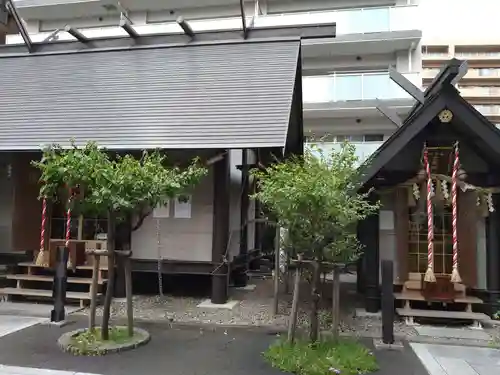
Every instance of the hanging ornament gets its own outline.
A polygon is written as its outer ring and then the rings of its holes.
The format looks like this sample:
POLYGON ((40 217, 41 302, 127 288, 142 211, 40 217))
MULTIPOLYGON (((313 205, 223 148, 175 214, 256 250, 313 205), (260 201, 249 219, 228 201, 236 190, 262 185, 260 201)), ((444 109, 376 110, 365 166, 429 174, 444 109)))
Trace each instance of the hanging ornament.
POLYGON ((476 201, 476 206, 480 207, 481 205, 481 198, 478 194, 476 201))
POLYGON ((413 187, 413 195, 417 201, 420 199, 420 188, 418 184, 416 183, 414 183, 412 187, 413 187))
POLYGON ((447 184, 447 183, 448 182, 443 179, 441 182, 442 196, 443 194, 444 199, 448 200, 450 197, 447 184))
POLYGON ((429 180, 430 186, 431 197, 432 199, 435 195, 435 191, 434 182, 431 177, 429 180))
POLYGON ((495 209, 493 203, 492 192, 488 193, 487 198, 488 211, 491 213, 495 211, 495 209))

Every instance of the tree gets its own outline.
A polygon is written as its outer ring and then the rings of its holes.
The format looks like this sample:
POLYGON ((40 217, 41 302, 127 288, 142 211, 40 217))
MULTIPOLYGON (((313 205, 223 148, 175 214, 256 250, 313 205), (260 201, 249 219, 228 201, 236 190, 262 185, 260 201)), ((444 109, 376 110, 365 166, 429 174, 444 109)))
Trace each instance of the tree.
MULTIPOLYGON (((277 224, 287 230, 287 242, 285 248, 294 254, 302 254, 306 263, 312 266, 311 277, 307 280, 311 283, 312 297, 312 305, 310 319, 310 341, 317 341, 319 330, 318 313, 320 298, 319 288, 321 270, 324 262, 333 263, 335 272, 338 272, 338 267, 346 263, 356 260, 362 248, 356 237, 355 224, 375 211, 379 206, 368 201, 368 193, 359 193, 360 172, 357 167, 357 159, 354 146, 345 142, 340 149, 327 152, 318 147, 312 146, 301 157, 295 156, 286 160, 252 172, 257 179, 259 188, 253 197, 261 201, 277 219, 277 224)), ((333 327, 334 335, 338 335, 338 326, 333 327)), ((337 294, 336 301, 332 301, 336 307, 339 303, 337 294)), ((338 322, 338 317, 334 317, 334 321, 338 322)))
POLYGON ((114 288, 115 242, 115 223, 134 215, 140 218, 136 229, 155 206, 166 204, 170 199, 182 196, 197 184, 208 171, 196 159, 184 168, 177 166, 168 166, 166 156, 157 150, 152 152, 144 151, 140 159, 128 154, 123 156, 109 153, 92 141, 80 148, 73 143, 71 148, 64 149, 58 145, 53 145, 43 150, 42 161, 32 163, 41 171, 40 198, 57 199, 60 188, 69 189, 77 187, 80 192, 71 203, 84 214, 97 215, 108 215, 108 235, 107 239, 108 259, 108 281, 104 303, 102 325, 102 336, 106 341, 109 336, 109 325, 110 309, 114 288))

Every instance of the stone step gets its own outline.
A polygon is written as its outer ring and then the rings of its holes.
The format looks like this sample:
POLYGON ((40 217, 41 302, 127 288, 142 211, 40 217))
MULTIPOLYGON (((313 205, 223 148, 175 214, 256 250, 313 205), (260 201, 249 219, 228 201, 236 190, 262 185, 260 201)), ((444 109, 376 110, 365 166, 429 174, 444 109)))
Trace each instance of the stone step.
MULTIPOLYGON (((418 291, 408 290, 401 293, 394 293, 395 300, 425 301, 426 301, 425 297, 418 291)), ((484 302, 480 299, 476 297, 472 296, 461 296, 463 295, 455 297, 453 303, 477 304, 483 304, 484 302)), ((435 301, 438 302, 440 301, 435 301)))
MULTIPOLYGON (((17 264, 19 265, 17 266, 23 267, 42 268, 47 268, 49 267, 42 266, 32 262, 22 262, 17 264)), ((76 269, 85 270, 93 270, 93 266, 91 265, 80 265, 82 266, 77 266, 76 269)), ((103 270, 107 270, 107 265, 100 265, 99 269, 102 271, 103 270)))
POLYGON ((488 322, 492 319, 487 315, 482 313, 472 312, 447 311, 441 310, 428 310, 414 309, 400 308, 395 310, 399 316, 410 317, 435 318, 447 319, 464 320, 471 320, 483 322, 488 322))
MULTIPOLYGON (((17 280, 35 281, 44 282, 53 282, 53 276, 38 275, 18 274, 12 274, 10 275, 6 275, 6 279, 17 280)), ((71 284, 92 284, 92 278, 68 277, 67 282, 71 284)), ((103 279, 98 281, 99 284, 103 284, 107 281, 103 279)))
MULTIPOLYGON (((14 288, 8 287, 0 289, 0 294, 7 295, 14 295, 34 297, 41 297, 52 298, 52 290, 34 289, 18 288, 14 288)), ((90 294, 86 292, 80 292, 66 291, 66 299, 79 300, 90 300, 91 298, 90 294)), ((99 297, 102 294, 98 294, 99 297)))

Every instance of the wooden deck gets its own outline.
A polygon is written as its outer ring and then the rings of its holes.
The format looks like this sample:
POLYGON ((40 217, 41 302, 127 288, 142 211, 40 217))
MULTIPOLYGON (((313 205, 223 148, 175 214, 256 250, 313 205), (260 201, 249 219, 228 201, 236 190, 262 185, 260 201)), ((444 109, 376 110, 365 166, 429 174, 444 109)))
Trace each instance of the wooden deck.
MULTIPOLYGON (((40 266, 32 262, 22 262, 17 264, 16 271, 5 275, 6 287, 0 289, 0 294, 9 299, 14 296, 36 299, 48 300, 52 299, 52 291, 54 275, 54 270, 47 267, 40 266)), ((85 306, 91 299, 91 293, 92 275, 93 265, 81 265, 72 270, 68 270, 67 287, 66 297, 69 302, 79 302, 81 307, 85 306)), ((98 280, 98 299, 100 299, 103 293, 104 286, 107 282, 107 265, 101 265, 99 269, 98 280)))

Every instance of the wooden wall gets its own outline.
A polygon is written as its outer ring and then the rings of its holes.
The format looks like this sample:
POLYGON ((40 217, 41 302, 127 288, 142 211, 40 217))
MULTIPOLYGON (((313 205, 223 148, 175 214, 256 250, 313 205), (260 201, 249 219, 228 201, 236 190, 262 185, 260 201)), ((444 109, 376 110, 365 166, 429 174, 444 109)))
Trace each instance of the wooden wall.
POLYGON ((12 158, 12 176, 14 187, 12 227, 12 250, 17 251, 38 250, 40 241, 41 207, 41 203, 38 199, 39 189, 39 171, 31 165, 31 161, 40 158, 39 153, 16 153, 12 158))

